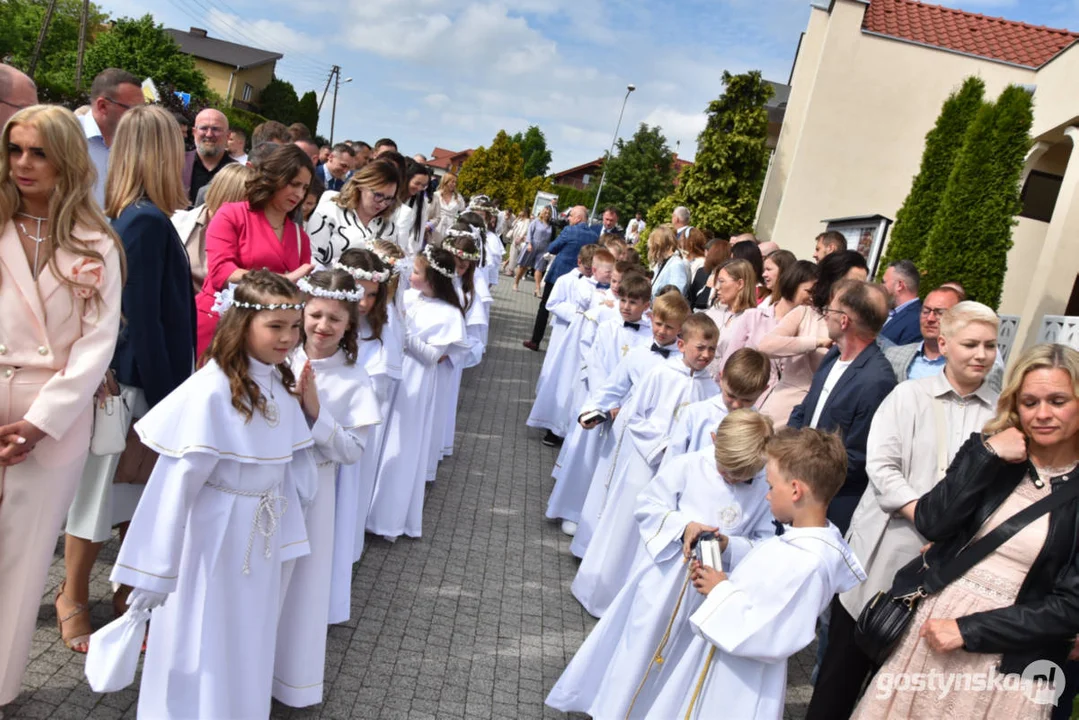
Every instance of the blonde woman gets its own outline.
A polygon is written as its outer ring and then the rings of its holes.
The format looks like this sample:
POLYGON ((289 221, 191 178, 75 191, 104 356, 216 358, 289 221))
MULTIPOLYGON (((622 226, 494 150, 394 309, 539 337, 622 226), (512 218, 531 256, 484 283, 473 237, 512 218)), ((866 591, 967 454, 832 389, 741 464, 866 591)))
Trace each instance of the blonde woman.
POLYGON ((458 215, 465 211, 467 206, 463 196, 456 191, 457 185, 457 175, 451 172, 442 176, 437 189, 427 210, 427 220, 432 223, 431 227, 440 239, 446 232, 456 221, 458 215))
MULTIPOLYGON (((135 418, 141 417, 191 375, 194 361, 196 317, 187 253, 168 216, 188 203, 182 184, 183 146, 171 115, 159 107, 146 105, 125 113, 117 128, 106 185, 106 212, 123 244, 131 271, 122 295, 123 325, 110 368, 110 386, 118 382, 119 392, 135 418)), ((102 543, 109 539, 113 525, 130 522, 144 486, 131 476, 114 486, 121 455, 89 458, 79 488, 67 516, 65 543, 65 579, 55 603, 59 617, 88 607, 90 574, 102 543)), ((79 612, 60 629, 66 645, 75 652, 86 652, 91 629, 87 612, 79 612)), ((127 588, 114 595, 114 612, 120 616, 126 609, 127 588)), ((138 466, 141 459, 152 465, 153 458, 140 458, 137 443, 124 464, 138 466)))
POLYGON ((726 354, 726 347, 733 337, 732 329, 736 321, 747 311, 756 307, 756 287, 757 279, 751 264, 747 260, 733 259, 723 264, 716 272, 714 278, 715 296, 713 305, 705 311, 715 322, 720 332, 715 361, 709 366, 709 370, 714 376, 722 367, 722 361, 726 354))
POLYGON ((652 231, 648 238, 648 258, 653 274, 653 300, 660 290, 668 285, 674 285, 684 294, 690 282, 689 263, 683 258, 678 246, 678 241, 673 227, 666 224, 652 231))
POLYGON ((217 210, 225 203, 238 202, 246 198, 245 185, 257 174, 253 168, 239 163, 232 163, 223 168, 215 175, 207 189, 205 203, 189 210, 178 210, 172 217, 172 222, 187 252, 195 292, 197 293, 204 282, 207 273, 205 244, 206 240, 206 229, 217 210))
POLYGON ((547 266, 546 254, 552 235, 551 218, 553 214, 549 205, 542 208, 537 217, 529 223, 525 237, 525 252, 520 256, 513 287, 516 292, 519 288, 519 283, 527 269, 532 269, 534 273, 535 285, 534 296, 539 297, 544 273, 547 266))
POLYGON ((368 248, 374 241, 383 239, 400 245, 393 219, 398 204, 399 190, 402 179, 396 164, 386 158, 371 162, 351 176, 339 193, 325 192, 307 223, 307 231, 311 240, 312 261, 318 268, 329 268, 348 248, 368 248))
MULTIPOLYGON (((6 124, 0 144, 0 342, 0 570, 0 708, 18 695, 57 538, 88 453, 94 394, 102 382, 114 350, 121 317, 121 293, 125 270, 124 249, 92 196, 96 176, 83 132, 74 115, 63 107, 35 105, 17 112, 6 124)), ((62 625, 71 613, 58 617, 62 625)))

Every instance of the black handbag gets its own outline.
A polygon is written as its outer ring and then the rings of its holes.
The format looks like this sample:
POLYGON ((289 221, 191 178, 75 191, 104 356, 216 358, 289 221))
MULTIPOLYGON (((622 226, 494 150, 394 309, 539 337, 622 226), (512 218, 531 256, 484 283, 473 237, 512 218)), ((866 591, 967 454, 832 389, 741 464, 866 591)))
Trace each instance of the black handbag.
POLYGON ((884 664, 905 632, 920 601, 942 589, 968 571, 1032 521, 1079 496, 1079 479, 1073 479, 1057 491, 1027 507, 1006 520, 985 536, 968 544, 936 573, 926 572, 930 569, 923 556, 914 560, 898 572, 896 577, 910 577, 906 570, 910 567, 923 577, 921 583, 911 591, 909 581, 901 588, 897 582, 890 590, 878 592, 864 607, 856 623, 854 641, 858 648, 878 667, 884 664))

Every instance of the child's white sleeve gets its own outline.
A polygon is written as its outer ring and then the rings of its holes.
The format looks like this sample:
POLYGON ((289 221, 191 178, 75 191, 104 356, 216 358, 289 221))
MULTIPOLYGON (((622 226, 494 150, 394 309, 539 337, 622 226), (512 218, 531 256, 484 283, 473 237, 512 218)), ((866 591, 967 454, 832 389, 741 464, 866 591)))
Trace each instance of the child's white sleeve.
POLYGON ((176 587, 189 512, 196 496, 206 483, 218 462, 215 456, 202 453, 190 453, 178 458, 160 454, 146 485, 120 550, 110 578, 114 582, 125 584, 154 592, 171 593, 176 587))
POLYGON ((690 519, 679 509, 679 501, 686 484, 685 465, 672 471, 668 467, 660 471, 639 493, 634 514, 642 540, 648 553, 658 564, 682 552, 682 535, 690 519))
MULTIPOLYGON (((757 544, 775 536, 775 530, 774 517, 767 503, 761 503, 757 510, 757 515, 754 519, 752 524, 748 526, 748 530, 741 535, 728 536, 727 548, 722 552, 722 561, 724 569, 728 572, 737 566, 753 548, 757 544)), ((764 478, 758 475, 755 482, 765 482, 764 478)))

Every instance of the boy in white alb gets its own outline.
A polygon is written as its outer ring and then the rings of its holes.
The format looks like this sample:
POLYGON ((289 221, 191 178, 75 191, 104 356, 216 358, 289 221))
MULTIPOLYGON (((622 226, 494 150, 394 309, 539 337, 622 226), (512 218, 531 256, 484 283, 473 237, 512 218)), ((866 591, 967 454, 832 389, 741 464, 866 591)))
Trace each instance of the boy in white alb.
POLYGON ((690 403, 719 394, 719 387, 705 369, 715 356, 719 332, 713 320, 704 313, 696 313, 684 322, 678 343, 683 354, 681 358, 668 360, 651 371, 643 380, 630 405, 622 410, 628 415, 624 431, 617 439, 618 448, 607 476, 594 478, 593 482, 604 482, 608 488, 608 494, 593 536, 571 587, 572 592, 591 615, 601 617, 631 573, 639 545, 634 514, 637 495, 656 473, 664 453, 671 428, 681 408, 690 403))
POLYGON ((666 465, 676 457, 712 447, 715 430, 728 413, 738 409, 752 408, 768 386, 770 375, 770 361, 763 353, 746 347, 733 352, 727 360, 719 377, 720 394, 708 399, 693 403, 683 408, 671 431, 669 443, 661 465, 666 465))
POLYGON ((584 312, 609 298, 610 282, 614 267, 613 257, 601 247, 593 252, 591 277, 585 277, 576 281, 566 302, 556 308, 548 307, 556 317, 570 317, 570 322, 557 346, 552 343, 549 347, 537 389, 537 397, 526 423, 530 427, 543 428, 547 430, 543 443, 555 447, 568 433, 574 396, 582 382, 580 338, 583 326, 592 322, 585 319, 584 312))
POLYGON ((562 418, 558 411, 558 402, 554 392, 559 371, 560 347, 573 319, 586 308, 587 297, 582 297, 578 287, 582 279, 592 276, 592 260, 597 249, 597 245, 586 245, 579 252, 577 269, 565 274, 556 281, 547 302, 546 307, 552 317, 550 337, 547 350, 536 385, 536 398, 526 423, 529 427, 546 428, 549 436, 555 434, 553 430, 561 426, 562 418))
POLYGON ((756 545, 729 574, 691 562, 693 585, 706 599, 690 619, 696 636, 673 668, 646 716, 657 718, 711 718, 719 712, 725 717, 777 720, 783 717, 788 658, 806 647, 814 638, 817 618, 836 593, 848 591, 866 579, 863 568, 835 526, 827 520, 827 508, 846 476, 846 450, 838 435, 811 429, 783 428, 767 446, 768 500, 775 518, 789 525, 783 534, 756 545))
MULTIPOLYGON (((601 389, 622 360, 634 349, 652 341, 652 327, 642 316, 649 306, 651 297, 651 288, 649 280, 639 273, 630 273, 619 284, 619 318, 608 320, 598 328, 585 361, 586 387, 593 395, 601 389)), ((573 535, 588 488, 587 482, 565 482, 564 479, 579 476, 584 467, 594 471, 604 440, 609 435, 606 428, 590 431, 575 420, 569 435, 560 452, 551 475, 557 480, 547 506, 547 518, 564 518, 563 530, 573 535)), ((575 414, 587 403, 587 397, 575 407, 575 414)), ((653 353, 657 360, 661 357, 653 353)))
POLYGON ((629 415, 622 415, 620 410, 629 404, 642 378, 657 366, 669 359, 682 357, 676 339, 690 311, 689 305, 679 292, 671 292, 654 298, 651 315, 652 343, 630 350, 602 387, 595 391, 580 411, 581 415, 596 411, 604 413, 608 420, 593 420, 584 426, 585 430, 599 433, 599 446, 594 464, 584 464, 579 467, 562 464, 557 514, 568 519, 571 513, 577 513, 576 527, 566 527, 574 531, 574 539, 570 546, 571 553, 580 558, 584 556, 606 500, 607 490, 605 481, 596 482, 595 478, 606 477, 618 449, 617 439, 623 436, 629 415))

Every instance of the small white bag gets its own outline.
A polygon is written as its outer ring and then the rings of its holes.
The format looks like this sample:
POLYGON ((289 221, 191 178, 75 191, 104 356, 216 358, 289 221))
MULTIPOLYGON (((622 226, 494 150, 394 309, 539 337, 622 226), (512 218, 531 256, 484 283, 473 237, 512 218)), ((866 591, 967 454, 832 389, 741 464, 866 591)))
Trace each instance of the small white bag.
POLYGON ((94 456, 106 456, 120 454, 126 449, 128 433, 132 420, 131 395, 134 388, 121 390, 120 395, 107 395, 103 403, 95 399, 90 451, 94 456))
POLYGON ((140 611, 129 609, 125 614, 92 634, 90 639, 85 665, 85 674, 92 690, 96 692, 115 692, 128 687, 134 680, 150 614, 148 610, 140 611))

